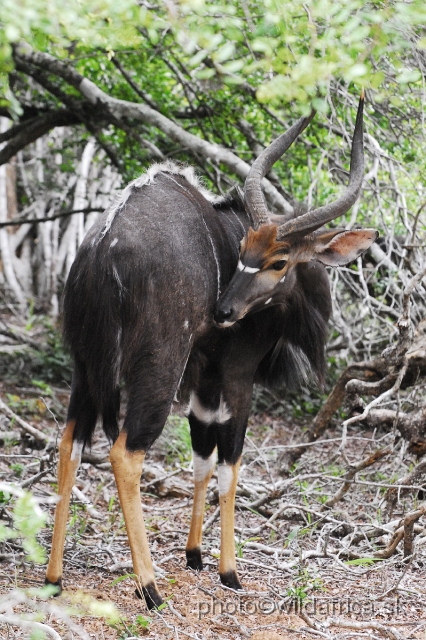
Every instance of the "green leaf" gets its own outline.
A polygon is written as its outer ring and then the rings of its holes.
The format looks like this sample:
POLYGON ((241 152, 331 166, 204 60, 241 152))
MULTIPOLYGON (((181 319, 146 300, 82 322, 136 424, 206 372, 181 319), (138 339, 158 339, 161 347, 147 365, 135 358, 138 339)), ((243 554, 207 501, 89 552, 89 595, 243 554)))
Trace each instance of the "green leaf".
POLYGON ((114 586, 119 583, 130 578, 135 580, 139 579, 137 575, 132 573, 128 573, 130 574, 126 574, 115 579, 110 585, 111 587, 114 586))
POLYGON ((380 558, 365 557, 363 558, 359 558, 351 560, 345 562, 346 565, 359 566, 366 566, 374 564, 376 562, 382 561, 384 559, 380 558))
POLYGON ((404 83, 416 82, 421 79, 421 74, 419 70, 417 69, 404 69, 403 71, 396 76, 396 82, 401 83, 399 84, 404 83))
POLYGON ((205 68, 200 70, 195 73, 196 78, 203 80, 212 78, 216 73, 215 69, 205 68))

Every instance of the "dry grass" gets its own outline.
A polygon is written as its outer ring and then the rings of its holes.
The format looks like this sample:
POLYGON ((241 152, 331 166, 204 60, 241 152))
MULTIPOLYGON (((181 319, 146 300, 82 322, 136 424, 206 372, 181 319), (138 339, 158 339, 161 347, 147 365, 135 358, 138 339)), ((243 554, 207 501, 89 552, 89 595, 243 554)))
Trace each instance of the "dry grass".
MULTIPOLYGON (((286 447, 299 442, 301 426, 292 420, 274 419, 265 414, 256 416, 250 424, 242 464, 237 502, 236 534, 239 574, 246 591, 240 595, 221 586, 216 569, 220 542, 217 487, 214 477, 208 494, 204 543, 205 570, 198 574, 186 569, 184 549, 189 525, 192 485, 189 439, 184 421, 176 416, 148 456, 141 487, 150 544, 161 593, 170 600, 162 613, 148 613, 144 603, 136 599, 131 578, 115 581, 131 571, 130 554, 112 473, 107 459, 108 447, 103 435, 98 432, 88 462, 82 463, 78 476, 79 498, 74 496, 65 553, 64 593, 54 606, 68 602, 80 590, 96 599, 114 602, 123 618, 114 629, 102 619, 87 614, 75 621, 93 638, 240 638, 265 639, 321 637, 332 638, 424 638, 426 623, 425 599, 426 551, 425 517, 420 515, 414 524, 412 554, 405 558, 403 538, 387 559, 378 559, 399 527, 404 532, 403 516, 422 505, 423 491, 408 490, 391 513, 386 511, 386 486, 406 476, 415 461, 406 454, 406 444, 401 440, 395 445, 392 434, 367 432, 350 427, 345 450, 339 450, 341 430, 329 430, 321 441, 308 449, 289 478, 280 476, 280 458, 286 447), (351 466, 388 447, 391 451, 356 474, 350 473, 351 466), (349 472, 348 491, 339 497, 343 474, 349 472), (324 505, 335 497, 332 507, 324 505)), ((1 479, 31 486, 36 496, 54 495, 56 458, 51 444, 37 451, 34 439, 21 440, 0 449, 1 479)), ((45 568, 26 562, 19 540, 2 543, 0 570, 2 592, 43 585, 45 568)), ((2 387, 1 398, 14 391, 19 398, 13 409, 55 441, 60 429, 41 401, 37 403, 36 391, 2 387)), ((80 636, 79 632, 50 612, 43 620, 65 640, 80 636)), ((61 421, 67 399, 67 390, 56 390, 46 401, 61 421)), ((0 638, 28 638, 30 633, 14 625, 0 625, 0 638)), ((52 531, 52 509, 40 542, 48 550, 52 531)), ((0 431, 18 430, 3 416, 0 431)), ((25 602, 15 607, 17 613, 25 611, 25 602)), ((1 517, 7 520, 7 508, 1 508, 1 517)))

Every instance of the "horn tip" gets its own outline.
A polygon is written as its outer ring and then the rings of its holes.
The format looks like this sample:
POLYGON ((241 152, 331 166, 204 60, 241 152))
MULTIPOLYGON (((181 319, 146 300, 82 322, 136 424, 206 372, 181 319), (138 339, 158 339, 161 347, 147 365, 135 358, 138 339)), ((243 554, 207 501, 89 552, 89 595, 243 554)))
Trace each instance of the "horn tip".
POLYGON ((365 91, 364 87, 362 87, 360 95, 360 100, 363 101, 364 101, 365 97, 365 91))

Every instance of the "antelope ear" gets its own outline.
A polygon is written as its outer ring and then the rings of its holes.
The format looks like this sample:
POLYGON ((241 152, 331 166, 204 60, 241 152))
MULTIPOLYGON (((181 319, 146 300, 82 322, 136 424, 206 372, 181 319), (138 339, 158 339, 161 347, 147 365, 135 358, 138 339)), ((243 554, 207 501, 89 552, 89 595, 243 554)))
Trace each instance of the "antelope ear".
POLYGON ((346 264, 354 260, 370 247, 372 243, 376 240, 379 234, 376 230, 368 229, 362 230, 324 232, 315 238, 313 258, 329 266, 338 266, 346 264))

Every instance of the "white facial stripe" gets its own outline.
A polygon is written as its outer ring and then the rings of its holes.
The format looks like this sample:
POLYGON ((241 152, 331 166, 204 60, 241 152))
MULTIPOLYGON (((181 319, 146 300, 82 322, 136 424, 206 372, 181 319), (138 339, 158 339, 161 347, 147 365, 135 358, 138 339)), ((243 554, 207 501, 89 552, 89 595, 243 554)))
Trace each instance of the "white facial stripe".
POLYGON ((232 416, 222 396, 220 398, 219 407, 215 410, 208 409, 203 407, 198 397, 193 390, 190 394, 190 400, 189 411, 199 420, 208 425, 214 423, 225 424, 232 416))
POLYGON ((227 494, 230 490, 233 478, 233 468, 229 465, 223 463, 218 465, 218 479, 219 495, 222 496, 227 494))
POLYGON ((74 441, 72 450, 70 458, 71 461, 78 460, 80 463, 81 457, 81 455, 83 447, 83 443, 78 441, 74 441))
POLYGON ((198 453, 193 452, 193 474, 195 482, 201 482, 210 476, 214 468, 216 461, 216 451, 214 451, 206 460, 197 454, 198 453))
POLYGON ((265 303, 265 305, 269 304, 272 300, 272 297, 268 299, 265 303))
POLYGON ((238 270, 242 272, 251 273, 256 273, 261 270, 259 268, 255 268, 249 267, 245 265, 239 260, 237 267, 238 270))

